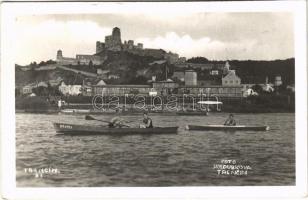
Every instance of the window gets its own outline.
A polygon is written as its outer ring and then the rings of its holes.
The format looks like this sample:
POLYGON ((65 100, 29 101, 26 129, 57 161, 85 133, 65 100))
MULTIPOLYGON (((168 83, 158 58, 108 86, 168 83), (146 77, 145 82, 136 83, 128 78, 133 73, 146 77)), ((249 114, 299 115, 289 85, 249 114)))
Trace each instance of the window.
POLYGON ((229 81, 225 81, 225 84, 229 83, 227 82, 229 81))
POLYGON ((231 79, 230 84, 233 84, 233 81, 231 79))

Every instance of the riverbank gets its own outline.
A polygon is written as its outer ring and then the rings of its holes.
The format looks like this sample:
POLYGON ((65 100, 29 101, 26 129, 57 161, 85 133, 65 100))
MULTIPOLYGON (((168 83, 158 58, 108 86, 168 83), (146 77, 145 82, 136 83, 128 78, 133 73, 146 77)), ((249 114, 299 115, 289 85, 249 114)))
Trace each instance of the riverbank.
MULTIPOLYGON (((185 106, 182 102, 173 102, 173 105, 167 104, 164 100, 159 104, 154 104, 154 102, 146 101, 141 106, 134 103, 127 103, 121 100, 119 102, 105 103, 103 107, 101 103, 94 106, 91 101, 91 97, 69 98, 73 101, 67 101, 70 99, 65 99, 66 103, 61 108, 61 113, 66 114, 82 114, 86 113, 91 114, 113 114, 120 111, 123 114, 139 114, 145 111, 152 113, 168 114, 176 113, 176 111, 182 111, 183 108, 189 111, 196 111, 200 110, 200 105, 197 104, 198 101, 192 102, 185 102, 185 106), (174 107, 170 110, 170 106, 174 107)), ((279 95, 273 96, 267 95, 269 96, 261 96, 245 98, 229 99, 222 99, 222 105, 209 105, 210 112, 245 113, 295 113, 295 100, 294 96, 279 95)), ((48 101, 46 97, 20 97, 16 98, 16 113, 58 113, 60 111, 55 102, 48 101)))
MULTIPOLYGON (((43 113, 50 114, 56 113, 65 114, 91 114, 96 115, 103 114, 105 115, 114 114, 118 113, 114 110, 106 110, 88 109, 86 112, 84 108, 75 107, 75 108, 64 109, 60 110, 56 108, 52 109, 17 109, 16 108, 15 113, 39 113, 39 114, 43 113)), ((229 113, 294 113, 294 109, 279 109, 261 106, 239 106, 225 105, 220 112, 229 113)), ((175 115, 177 111, 171 111, 163 110, 165 111, 159 110, 155 110, 157 111, 147 111, 152 114, 171 115, 175 115)), ((124 115, 137 114, 141 114, 146 110, 130 110, 132 111, 118 112, 124 115)), ((213 110, 209 112, 216 112, 218 111, 213 110)))

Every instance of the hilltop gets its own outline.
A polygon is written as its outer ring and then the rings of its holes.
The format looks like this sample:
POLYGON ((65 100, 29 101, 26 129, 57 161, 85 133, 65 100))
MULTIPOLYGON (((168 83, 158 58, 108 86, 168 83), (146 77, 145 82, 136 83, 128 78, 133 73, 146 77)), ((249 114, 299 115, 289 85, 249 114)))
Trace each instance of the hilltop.
MULTIPOLYGON (((111 51, 107 51, 99 54, 98 55, 102 54, 107 56, 107 58, 102 65, 97 67, 105 70, 109 70, 111 74, 115 74, 119 75, 119 79, 112 82, 119 84, 145 84, 147 80, 151 80, 152 76, 156 76, 157 80, 163 80, 165 77, 165 70, 167 66, 169 70, 174 68, 174 66, 166 62, 161 61, 156 63, 157 59, 151 56, 142 56, 138 55, 125 51, 121 51, 115 52, 111 51)), ((111 82, 113 81, 108 81, 111 82)))

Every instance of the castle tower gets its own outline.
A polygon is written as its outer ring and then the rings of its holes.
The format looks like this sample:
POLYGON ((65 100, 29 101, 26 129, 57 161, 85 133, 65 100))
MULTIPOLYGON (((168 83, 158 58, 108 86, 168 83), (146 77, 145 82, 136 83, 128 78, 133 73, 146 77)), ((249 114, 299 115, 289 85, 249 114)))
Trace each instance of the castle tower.
POLYGON ((103 43, 99 41, 97 41, 96 44, 96 53, 98 53, 102 52, 105 48, 105 43, 103 43))
POLYGON ((114 27, 112 32, 112 36, 115 38, 117 38, 121 39, 121 33, 119 28, 118 27, 114 27))
POLYGON ((118 27, 114 27, 116 28, 113 28, 112 35, 106 36, 105 39, 105 48, 109 50, 116 51, 121 51, 122 48, 121 35, 120 29, 118 27))
POLYGON ((61 60, 63 57, 62 50, 58 50, 57 53, 57 57, 56 58, 57 60, 61 60))

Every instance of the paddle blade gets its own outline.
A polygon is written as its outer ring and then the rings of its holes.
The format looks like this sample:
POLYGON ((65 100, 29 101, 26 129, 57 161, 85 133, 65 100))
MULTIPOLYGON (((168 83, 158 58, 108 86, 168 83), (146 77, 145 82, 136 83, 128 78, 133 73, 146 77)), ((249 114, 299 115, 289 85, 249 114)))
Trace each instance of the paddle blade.
POLYGON ((91 116, 87 115, 85 117, 86 120, 97 120, 91 116))

